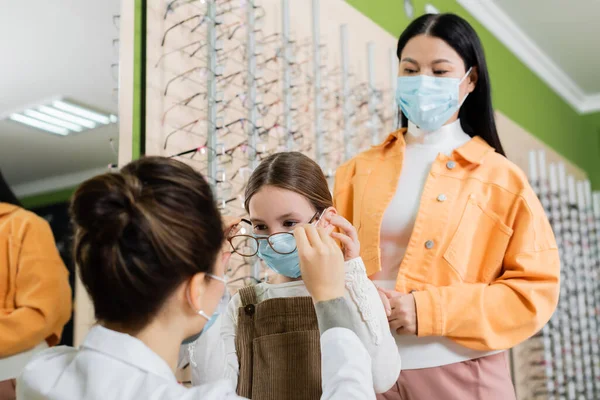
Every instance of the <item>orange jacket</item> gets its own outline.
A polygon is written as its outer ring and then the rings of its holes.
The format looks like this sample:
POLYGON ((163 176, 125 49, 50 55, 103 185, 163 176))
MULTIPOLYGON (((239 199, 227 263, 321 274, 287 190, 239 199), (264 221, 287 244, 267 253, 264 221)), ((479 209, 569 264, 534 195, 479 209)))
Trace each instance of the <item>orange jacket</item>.
POLYGON ((6 203, 0 203, 0 357, 10 356, 33 348, 45 339, 51 347, 59 342, 63 327, 71 317, 71 290, 68 279, 68 272, 57 250, 51 230, 46 221, 32 213, 6 203))
MULTIPOLYGON (((484 351, 510 348, 534 335, 550 318, 556 307, 559 293, 559 256, 554 236, 543 209, 522 171, 494 150, 482 138, 474 138, 450 156, 438 155, 427 178, 413 232, 397 278, 396 290, 405 293, 413 292, 416 303, 419 336, 445 336, 466 347, 484 351)), ((361 253, 369 276, 380 270, 380 229, 385 211, 395 193, 403 162, 405 129, 389 135, 384 142, 358 155, 337 169, 333 199, 337 210, 357 228, 361 246, 361 253)))

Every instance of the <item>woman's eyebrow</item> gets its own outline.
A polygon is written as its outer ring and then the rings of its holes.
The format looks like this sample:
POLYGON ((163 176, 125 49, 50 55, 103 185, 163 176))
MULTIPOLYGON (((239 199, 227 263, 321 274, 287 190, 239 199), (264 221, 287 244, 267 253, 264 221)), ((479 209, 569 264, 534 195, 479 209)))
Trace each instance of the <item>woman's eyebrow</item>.
POLYGON ((419 65, 418 64, 415 60, 409 57, 406 57, 402 59, 402 62, 409 62, 415 64, 419 65))

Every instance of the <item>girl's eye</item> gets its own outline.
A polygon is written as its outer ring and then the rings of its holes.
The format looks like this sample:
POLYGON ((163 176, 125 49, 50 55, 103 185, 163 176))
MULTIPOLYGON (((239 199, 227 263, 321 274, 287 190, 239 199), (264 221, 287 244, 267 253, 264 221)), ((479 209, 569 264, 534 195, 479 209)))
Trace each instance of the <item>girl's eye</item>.
POLYGON ((437 75, 443 75, 449 72, 444 70, 440 70, 438 71, 434 71, 434 74, 437 75))
POLYGON ((283 225, 285 227, 293 227, 299 222, 295 221, 285 221, 283 225))
POLYGON ((417 73, 417 71, 413 69, 407 68, 405 68, 404 71, 407 74, 413 74, 417 73))
POLYGON ((254 231, 263 231, 267 230, 267 229, 266 225, 256 225, 253 227, 254 231))

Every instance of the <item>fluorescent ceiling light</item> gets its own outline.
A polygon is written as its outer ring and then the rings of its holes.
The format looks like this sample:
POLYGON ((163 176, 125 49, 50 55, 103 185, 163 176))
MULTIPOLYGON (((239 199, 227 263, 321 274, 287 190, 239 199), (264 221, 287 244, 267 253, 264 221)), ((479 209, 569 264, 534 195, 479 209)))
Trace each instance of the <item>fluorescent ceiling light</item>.
POLYGON ((8 113, 6 118, 18 122, 50 132, 61 135, 67 135, 74 132, 81 132, 101 126, 118 123, 118 117, 116 115, 94 111, 64 99, 56 97, 53 99, 39 103, 30 106, 22 110, 15 111, 8 113))
POLYGON ((66 128, 72 131, 77 132, 81 132, 83 128, 79 125, 56 118, 33 110, 25 110, 24 114, 30 117, 61 127, 66 128))
POLYGON ((91 129, 95 128, 98 125, 94 122, 89 120, 90 119, 81 118, 77 116, 58 110, 54 108, 45 106, 40 106, 39 110, 44 113, 65 120, 85 127, 91 129))
POLYGON ((69 134, 69 129, 63 128, 32 118, 19 114, 12 114, 8 117, 12 120, 52 133, 60 135, 65 136, 69 134))
POLYGON ((67 103, 63 101, 54 101, 53 104, 54 107, 61 110, 98 123, 105 124, 105 125, 110 123, 109 117, 83 108, 82 107, 67 103))

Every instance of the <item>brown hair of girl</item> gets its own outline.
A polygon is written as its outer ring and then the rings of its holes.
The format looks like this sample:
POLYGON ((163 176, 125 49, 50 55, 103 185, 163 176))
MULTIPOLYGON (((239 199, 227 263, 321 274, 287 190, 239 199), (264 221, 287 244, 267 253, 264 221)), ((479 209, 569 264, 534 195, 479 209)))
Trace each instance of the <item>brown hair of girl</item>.
POLYGON ((176 160, 162 157, 146 157, 126 165, 120 172, 101 175, 84 182, 76 191, 70 208, 71 218, 75 228, 74 256, 81 279, 93 302, 97 320, 107 323, 116 323, 133 330, 140 330, 149 323, 172 293, 184 282, 199 272, 211 273, 224 239, 221 217, 207 181, 191 167, 176 160))
POLYGON ((332 196, 326 178, 318 164, 304 154, 297 152, 282 152, 271 155, 263 160, 251 175, 245 191, 245 210, 249 211, 249 203, 252 197, 264 186, 268 185, 295 192, 305 197, 317 211, 323 210, 333 205, 332 196))

